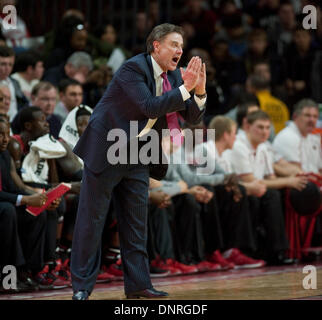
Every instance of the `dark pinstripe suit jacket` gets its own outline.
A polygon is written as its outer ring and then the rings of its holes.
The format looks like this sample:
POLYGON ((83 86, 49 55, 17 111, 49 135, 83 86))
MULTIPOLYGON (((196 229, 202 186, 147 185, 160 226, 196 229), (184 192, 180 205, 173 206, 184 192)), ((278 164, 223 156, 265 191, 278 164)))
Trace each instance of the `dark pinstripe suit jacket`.
MULTIPOLYGON (((156 91, 155 82, 151 60, 151 56, 146 54, 140 54, 126 61, 115 74, 102 98, 96 106, 91 116, 88 126, 75 147, 74 151, 84 162, 89 169, 95 173, 101 172, 108 166, 107 157, 107 151, 110 146, 115 143, 106 140, 109 130, 116 128, 122 128, 127 134, 128 143, 130 138, 130 121, 138 121, 138 127, 139 133, 145 126, 149 118, 153 119, 159 118, 153 128, 159 131, 167 127, 165 114, 170 112, 179 111, 185 120, 190 123, 199 123, 204 112, 200 110, 193 98, 183 101, 181 93, 178 87, 182 84, 182 80, 179 69, 173 72, 169 71, 167 75, 173 89, 161 96, 156 97, 156 91)), ((155 178, 160 179, 166 174, 167 165, 152 165, 150 168, 150 175, 155 178)))

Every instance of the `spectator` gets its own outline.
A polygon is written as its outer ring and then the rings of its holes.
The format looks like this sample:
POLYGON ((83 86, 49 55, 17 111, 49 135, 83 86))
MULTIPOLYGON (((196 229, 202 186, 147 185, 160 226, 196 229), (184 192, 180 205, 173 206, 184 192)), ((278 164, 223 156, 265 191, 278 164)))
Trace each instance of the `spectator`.
MULTIPOLYGON (((221 23, 224 18, 231 15, 237 14, 241 14, 242 18, 242 23, 245 28, 249 28, 249 26, 253 21, 252 17, 249 16, 243 8, 241 8, 242 4, 234 0, 218 1, 214 1, 217 2, 217 5, 219 12, 218 16, 219 20, 217 23, 217 29, 221 29, 221 23)), ((216 4, 213 5, 216 7, 216 4)))
POLYGON ((33 51, 27 51, 19 54, 17 57, 14 68, 15 72, 12 76, 13 79, 17 80, 26 98, 31 102, 31 92, 34 86, 39 83, 40 79, 43 77, 44 69, 43 65, 43 61, 40 55, 33 51))
MULTIPOLYGON (((101 57, 109 57, 115 47, 112 44, 97 38, 94 34, 87 31, 86 52, 90 53, 94 61, 101 57)), ((82 25, 84 26, 85 30, 89 30, 89 25, 85 18, 84 14, 80 11, 76 9, 68 9, 63 15, 61 25, 66 25, 68 30, 70 30, 72 25, 75 30, 75 26, 82 25)), ((57 29, 55 29, 45 35, 45 41, 44 56, 48 57, 55 48, 55 39, 61 37, 61 32, 57 29)), ((75 51, 75 49, 69 50, 64 46, 60 49, 61 53, 67 54, 64 63, 68 57, 68 51, 70 55, 75 51)))
POLYGON ((266 79, 269 81, 272 94, 274 96, 281 100, 286 104, 288 103, 288 97, 286 88, 284 82, 284 76, 282 71, 276 71, 275 76, 273 71, 275 68, 278 69, 282 66, 280 65, 276 64, 273 68, 272 65, 269 61, 273 61, 271 60, 264 60, 260 61, 255 62, 253 65, 252 73, 266 79), (277 78, 281 79, 278 82, 277 78))
POLYGON ((113 46, 114 48, 109 56, 103 55, 96 58, 93 62, 95 67, 98 67, 102 65, 111 67, 114 74, 126 59, 130 57, 130 53, 121 47, 117 42, 117 32, 112 24, 104 24, 96 29, 94 34, 97 38, 103 42, 113 46))
POLYGON ((267 112, 271 119, 273 124, 275 133, 277 133, 285 127, 286 123, 289 119, 289 111, 286 105, 282 101, 275 97, 271 94, 270 83, 267 78, 254 74, 255 75, 250 75, 247 81, 247 91, 256 95, 260 103, 260 107, 263 111, 267 112))
POLYGON ((293 5, 290 1, 283 1, 279 7, 278 12, 278 19, 268 27, 268 33, 269 41, 277 48, 277 52, 279 56, 283 56, 287 48, 291 43, 293 39, 293 33, 297 27, 296 17, 293 5))
POLYGON ((10 90, 10 94, 11 98, 10 108, 8 114, 10 118, 10 121, 12 121, 17 113, 28 101, 24 95, 22 91, 18 82, 10 76, 12 72, 15 60, 15 55, 14 51, 10 48, 6 47, 0 47, 0 84, 4 84, 8 86, 10 90))
POLYGON ((106 89, 108 84, 111 80, 113 75, 112 69, 107 66, 100 66, 99 68, 91 71, 86 80, 86 82, 83 86, 84 94, 84 103, 91 106, 95 107, 103 95, 106 89))
POLYGON ((34 87, 32 91, 31 96, 32 106, 36 106, 41 108, 45 115, 49 124, 50 129, 50 133, 56 138, 58 137, 58 134, 61 127, 61 121, 54 113, 55 108, 57 101, 57 88, 48 82, 41 81, 34 87))
POLYGON ((125 41, 125 45, 126 49, 130 51, 133 55, 135 55, 141 52, 144 52, 146 47, 146 38, 149 33, 152 29, 147 13, 143 10, 141 9, 136 13, 135 18, 135 24, 134 29, 135 31, 129 35, 125 41))
POLYGON ((9 87, 5 85, 1 84, 0 85, 0 98, 1 102, 0 107, 0 113, 3 114, 8 115, 9 109, 10 109, 11 95, 9 87))
POLYGON ((215 32, 215 28, 217 17, 214 11, 204 6, 204 0, 189 0, 184 2, 184 6, 181 10, 182 14, 178 19, 180 24, 189 24, 194 31, 195 32, 194 37, 192 40, 194 46, 208 50, 210 46, 210 42, 215 32))
POLYGON ((262 62, 267 61, 268 63, 271 75, 271 80, 273 85, 281 84, 283 79, 282 67, 282 60, 277 54, 271 42, 268 41, 266 31, 262 29, 255 29, 250 32, 248 39, 248 50, 245 56, 245 64, 247 69, 248 75, 254 72, 255 65, 262 62))
MULTIPOLYGON (((36 106, 41 108, 46 116, 50 126, 50 134, 54 136, 54 137, 58 137, 58 134, 61 127, 61 121, 57 116, 53 114, 57 101, 57 90, 55 86, 48 82, 40 81, 33 89, 31 95, 31 101, 33 106, 36 106)), ((20 122, 19 117, 19 112, 11 123, 11 127, 14 134, 17 134, 21 132, 20 122)), ((25 107, 29 107, 26 104, 25 107)))
POLYGON ((60 100, 55 108, 54 114, 58 116, 63 124, 70 111, 73 110, 77 106, 81 104, 83 100, 83 89, 81 84, 75 80, 65 79, 60 82, 59 86, 59 90, 60 100))
POLYGON ((81 51, 80 52, 84 51, 89 53, 91 51, 88 47, 88 33, 82 20, 79 18, 73 15, 63 18, 55 33, 54 38, 52 51, 47 55, 45 62, 46 69, 55 67, 62 64, 66 63, 67 59, 75 52, 81 51))
POLYGON ((322 175, 322 163, 321 140, 321 136, 311 133, 315 127, 319 114, 317 105, 315 101, 308 99, 303 99, 294 106, 293 121, 290 121, 289 125, 278 134, 274 140, 273 145, 274 149, 284 157, 288 161, 295 164, 300 169, 307 173, 311 172, 322 175))
POLYGON ((50 68, 46 71, 44 75, 43 80, 51 83, 56 86, 58 86, 60 81, 64 79, 73 79, 78 81, 79 83, 84 84, 89 73, 93 68, 93 63, 90 55, 84 52, 75 52, 67 59, 66 63, 62 63, 61 65, 54 67, 50 68))
MULTIPOLYGON (((322 86, 322 53, 320 50, 316 55, 312 63, 311 80, 310 79, 312 93, 311 97, 319 103, 322 103, 322 92, 320 89, 322 86)), ((320 119, 322 119, 322 112, 320 115, 320 119)))
POLYGON ((306 30, 300 27, 297 27, 293 34, 293 43, 289 47, 284 56, 286 68, 286 86, 290 99, 291 106, 301 99, 308 97, 310 97, 312 92, 311 87, 311 79, 312 65, 316 55, 316 51, 312 46, 312 36, 309 30, 306 30))
POLYGON ((255 18, 254 25, 257 27, 267 29, 271 26, 275 24, 278 19, 278 12, 280 5, 281 1, 279 0, 264 0, 260 1, 257 1, 255 7, 254 5, 250 12, 251 16, 255 18))
POLYGON ((16 0, 1 0, 0 3, 0 21, 1 29, 2 33, 6 40, 6 41, 10 47, 14 47, 15 49, 22 48, 23 48, 23 40, 24 40, 30 37, 30 35, 27 27, 25 22, 23 21, 21 17, 17 16, 16 21, 16 27, 14 28, 5 28, 3 23, 3 19, 4 19, 6 15, 3 11, 4 7, 8 5, 16 6, 18 1, 16 0))
POLYGON ((232 99, 239 93, 247 78, 247 74, 244 62, 235 58, 230 55, 229 51, 229 47, 227 41, 222 39, 220 39, 213 42, 211 50, 211 56, 213 60, 213 64, 216 71, 216 76, 218 83, 222 88, 225 96, 232 99))
POLYGON ((225 16, 222 21, 222 29, 218 31, 214 37, 214 40, 222 39, 227 41, 229 47, 228 49, 231 56, 237 59, 241 59, 245 54, 247 50, 247 38, 249 31, 249 29, 243 25, 242 20, 242 15, 239 13, 236 13, 225 16))

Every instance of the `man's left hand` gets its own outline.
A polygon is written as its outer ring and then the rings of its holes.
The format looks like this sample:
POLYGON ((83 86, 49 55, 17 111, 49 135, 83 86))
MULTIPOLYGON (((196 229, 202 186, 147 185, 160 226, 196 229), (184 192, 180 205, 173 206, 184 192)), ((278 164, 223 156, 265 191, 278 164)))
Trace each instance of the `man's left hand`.
POLYGON ((206 90, 206 66, 204 62, 200 70, 199 76, 195 89, 195 94, 200 95, 201 95, 205 94, 206 90))

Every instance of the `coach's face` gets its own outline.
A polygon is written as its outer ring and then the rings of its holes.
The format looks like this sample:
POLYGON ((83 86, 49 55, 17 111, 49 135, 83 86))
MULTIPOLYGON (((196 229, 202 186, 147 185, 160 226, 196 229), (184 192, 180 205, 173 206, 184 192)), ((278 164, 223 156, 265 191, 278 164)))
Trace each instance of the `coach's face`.
POLYGON ((183 39, 181 34, 173 32, 167 35, 160 41, 153 41, 154 50, 152 54, 153 57, 165 73, 167 70, 173 71, 176 69, 183 52, 183 39))

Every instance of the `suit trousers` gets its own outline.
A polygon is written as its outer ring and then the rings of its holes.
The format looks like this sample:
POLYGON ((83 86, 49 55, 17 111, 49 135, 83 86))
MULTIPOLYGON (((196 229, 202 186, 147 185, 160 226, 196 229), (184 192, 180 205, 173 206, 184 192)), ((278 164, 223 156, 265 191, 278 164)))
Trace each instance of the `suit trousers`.
POLYGON ((124 288, 126 294, 140 290, 152 288, 149 270, 149 262, 146 248, 147 242, 147 217, 149 174, 148 166, 138 165, 121 165, 109 166, 102 172, 95 175, 85 164, 73 239, 71 258, 71 265, 72 283, 74 292, 81 290, 86 290, 91 293, 95 285, 101 262, 101 242, 103 229, 110 204, 113 198, 118 224, 121 249, 121 254, 124 277, 124 288))

